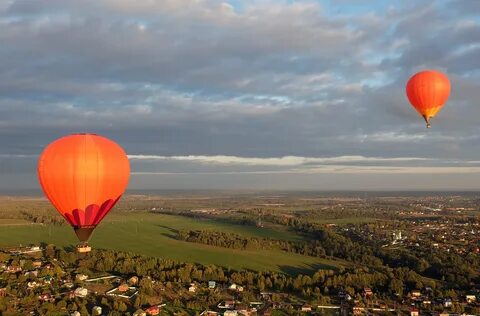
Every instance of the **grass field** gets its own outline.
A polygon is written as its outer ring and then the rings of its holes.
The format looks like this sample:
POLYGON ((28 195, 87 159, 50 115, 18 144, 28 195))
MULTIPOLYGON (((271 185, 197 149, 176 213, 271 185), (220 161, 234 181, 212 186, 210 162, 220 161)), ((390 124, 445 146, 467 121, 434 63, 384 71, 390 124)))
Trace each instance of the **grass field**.
POLYGON ((31 223, 26 220, 20 219, 0 219, 0 226, 15 226, 22 225, 20 226, 27 225, 31 225, 31 223))
MULTIPOLYGON (((278 251, 246 251, 230 249, 180 241, 171 238, 172 230, 181 229, 206 229, 229 232, 248 236, 267 237, 279 239, 292 240, 302 238, 293 233, 276 227, 270 228, 258 228, 250 226, 233 225, 209 220, 199 220, 175 216, 136 212, 134 213, 112 213, 97 227, 90 242, 93 247, 126 251, 152 256, 172 259, 185 262, 196 262, 206 264, 214 264, 235 269, 269 270, 280 271, 291 274, 304 273, 322 268, 333 269, 346 263, 339 261, 311 257, 278 251)), ((0 244, 6 246, 43 242, 52 243, 58 246, 69 246, 77 242, 73 230, 67 226, 55 226, 27 224, 14 226, 3 226, 0 230, 0 244)))

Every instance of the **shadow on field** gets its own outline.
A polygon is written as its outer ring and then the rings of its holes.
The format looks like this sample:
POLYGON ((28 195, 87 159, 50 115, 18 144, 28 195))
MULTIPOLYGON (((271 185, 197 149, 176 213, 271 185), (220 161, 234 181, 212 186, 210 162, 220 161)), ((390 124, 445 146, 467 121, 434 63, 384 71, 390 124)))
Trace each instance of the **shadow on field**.
POLYGON ((63 249, 65 251, 68 253, 69 252, 76 252, 76 246, 74 245, 67 245, 69 246, 64 246, 63 249))
POLYGON ((286 274, 288 274, 294 276, 301 274, 307 275, 311 275, 319 270, 338 270, 338 267, 332 266, 334 265, 320 264, 306 264, 302 267, 295 266, 281 265, 279 267, 280 271, 286 274))
POLYGON ((178 230, 172 228, 164 225, 163 225, 158 224, 154 226, 156 226, 167 230, 169 232, 163 233, 160 234, 162 235, 169 238, 173 239, 177 239, 176 237, 178 233, 178 230))

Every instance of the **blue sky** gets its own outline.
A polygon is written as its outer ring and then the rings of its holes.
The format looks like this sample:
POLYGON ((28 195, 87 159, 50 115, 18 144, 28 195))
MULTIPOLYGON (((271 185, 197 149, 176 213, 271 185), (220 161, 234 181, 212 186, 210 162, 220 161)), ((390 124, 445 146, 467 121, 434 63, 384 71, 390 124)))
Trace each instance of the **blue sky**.
POLYGON ((0 180, 0 190, 38 189, 35 171, 38 155, 47 144, 63 135, 76 132, 93 132, 112 138, 125 148, 131 158, 133 174, 130 189, 316 189, 320 190, 359 189, 476 189, 480 187, 480 137, 478 95, 480 84, 478 61, 480 57, 480 2, 476 0, 414 1, 290 1, 254 0, 225 2, 214 0, 154 0, 141 2, 132 0, 74 0, 0 1, 0 180), (425 68, 439 69, 450 76, 453 89, 448 104, 433 121, 433 129, 426 130, 421 119, 405 99, 404 84, 412 74, 425 68))

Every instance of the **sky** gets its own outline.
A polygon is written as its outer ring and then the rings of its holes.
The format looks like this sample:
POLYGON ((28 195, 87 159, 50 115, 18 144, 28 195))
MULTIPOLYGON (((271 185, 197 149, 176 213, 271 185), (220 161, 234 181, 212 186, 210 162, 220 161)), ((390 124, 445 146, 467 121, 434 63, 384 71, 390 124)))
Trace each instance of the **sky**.
POLYGON ((198 189, 307 190, 474 190, 480 188, 480 30, 480 0, 398 1, 371 0, 299 1, 265 0, 226 1, 208 0, 0 0, 0 192, 39 189, 36 173, 37 160, 44 147, 61 136, 77 132, 99 133, 119 143, 129 155, 132 171, 129 188, 159 190, 198 189), (405 97, 405 83, 412 74, 423 69, 435 69, 446 73, 451 80, 452 92, 447 105, 432 121, 433 128, 428 129, 405 97))

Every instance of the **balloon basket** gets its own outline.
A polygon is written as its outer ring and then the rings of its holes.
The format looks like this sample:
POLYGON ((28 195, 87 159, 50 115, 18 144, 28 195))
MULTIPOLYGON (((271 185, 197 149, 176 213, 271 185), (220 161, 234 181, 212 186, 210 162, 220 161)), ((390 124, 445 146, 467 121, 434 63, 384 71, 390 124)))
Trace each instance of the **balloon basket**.
POLYGON ((77 245, 77 249, 76 247, 77 253, 87 253, 91 251, 91 247, 87 244, 85 243, 84 243, 77 245))
POLYGON ((423 117, 426 123, 426 128, 431 128, 430 118, 432 117, 428 117, 425 115, 423 115, 423 117))

